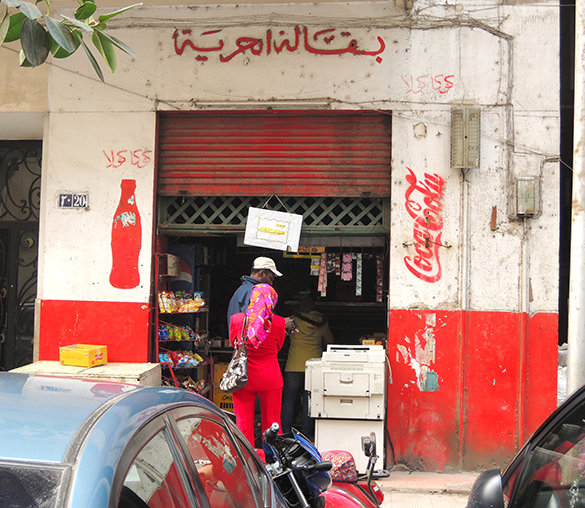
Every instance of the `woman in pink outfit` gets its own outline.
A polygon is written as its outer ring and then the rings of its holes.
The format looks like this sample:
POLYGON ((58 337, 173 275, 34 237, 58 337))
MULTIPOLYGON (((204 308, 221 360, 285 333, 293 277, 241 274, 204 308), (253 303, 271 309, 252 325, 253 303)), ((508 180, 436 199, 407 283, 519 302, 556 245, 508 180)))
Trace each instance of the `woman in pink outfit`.
POLYGON ((250 302, 246 314, 242 313, 234 314, 231 319, 230 328, 230 341, 233 347, 242 334, 242 330, 245 314, 248 318, 248 324, 246 332, 248 351, 248 382, 245 387, 233 393, 234 412, 236 417, 236 425, 254 447, 254 421, 256 396, 260 397, 262 428, 263 432, 275 422, 280 425, 283 380, 277 356, 278 352, 282 347, 285 339, 285 319, 279 316, 274 315, 273 311, 278 299, 276 291, 268 284, 258 284, 253 288, 250 298, 250 302))

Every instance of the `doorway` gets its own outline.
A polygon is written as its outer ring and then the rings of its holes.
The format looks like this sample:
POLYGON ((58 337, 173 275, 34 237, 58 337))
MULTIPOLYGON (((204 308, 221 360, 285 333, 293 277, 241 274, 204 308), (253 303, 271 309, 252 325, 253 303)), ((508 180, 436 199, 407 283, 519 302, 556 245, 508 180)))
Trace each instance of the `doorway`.
POLYGON ((7 371, 31 363, 33 359, 34 319, 34 309, 37 290, 38 260, 38 242, 42 143, 38 141, 17 141, 15 142, 0 142, 0 370, 7 371))

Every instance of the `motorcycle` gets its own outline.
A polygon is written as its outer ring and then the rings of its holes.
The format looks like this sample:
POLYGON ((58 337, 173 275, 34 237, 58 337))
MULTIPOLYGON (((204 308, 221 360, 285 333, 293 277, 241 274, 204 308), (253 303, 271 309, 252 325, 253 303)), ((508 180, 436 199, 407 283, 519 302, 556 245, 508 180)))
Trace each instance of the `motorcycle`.
MULTIPOLYGON (((375 465, 379 457, 376 453, 376 440, 375 433, 371 432, 369 436, 362 436, 361 440, 362 450, 368 459, 365 475, 357 475, 354 458, 348 452, 340 451, 330 451, 323 454, 323 459, 328 459, 335 464, 331 474, 335 489, 325 492, 327 508, 342 508, 347 505, 347 495, 359 500, 364 505, 369 508, 380 508, 385 496, 373 478, 375 465)), ((387 476, 387 472, 382 476, 387 476)), ((353 498, 348 501, 353 502, 353 498)))
POLYGON ((274 423, 264 434, 263 448, 266 466, 280 492, 290 508, 379 508, 383 500, 383 494, 372 478, 377 458, 374 432, 362 438, 362 448, 369 460, 365 475, 357 476, 355 462, 349 453, 341 451, 327 452, 324 458, 308 439, 294 429, 289 433, 280 436, 278 423, 274 423))

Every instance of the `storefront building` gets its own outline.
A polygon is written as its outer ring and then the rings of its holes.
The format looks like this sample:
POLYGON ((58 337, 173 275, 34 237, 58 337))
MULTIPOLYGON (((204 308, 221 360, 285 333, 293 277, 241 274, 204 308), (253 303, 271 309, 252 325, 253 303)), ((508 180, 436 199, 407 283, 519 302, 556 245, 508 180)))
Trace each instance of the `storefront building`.
POLYGON ((366 336, 386 336, 389 367, 386 460, 428 470, 470 470, 506 462, 555 405, 558 312, 559 160, 558 5, 553 2, 483 2, 472 4, 356 2, 178 6, 149 4, 135 9, 112 26, 115 36, 133 48, 139 58, 119 57, 118 70, 101 84, 84 55, 53 62, 47 72, 46 104, 6 102, 0 121, 43 113, 43 148, 35 338, 38 360, 57 360, 59 346, 77 343, 107 344, 110 361, 142 363, 157 359, 157 291, 166 286, 167 254, 179 255, 196 292, 201 290, 210 308, 204 324, 211 338, 225 338, 227 302, 256 255, 271 255, 285 275, 277 284, 283 314, 301 294, 310 294, 329 318, 336 341, 351 344, 366 336), (324 287, 308 256, 262 251, 242 244, 247 212, 248 206, 272 208, 305 215, 300 246, 317 248, 334 263, 324 287), (118 209, 120 200, 133 206, 118 209))

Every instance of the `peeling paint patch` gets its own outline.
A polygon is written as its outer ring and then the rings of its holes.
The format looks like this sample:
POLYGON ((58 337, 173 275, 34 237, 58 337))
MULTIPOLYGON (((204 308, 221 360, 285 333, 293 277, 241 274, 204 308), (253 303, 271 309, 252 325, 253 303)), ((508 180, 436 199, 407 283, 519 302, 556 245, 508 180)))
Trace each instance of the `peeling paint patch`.
MULTIPOLYGON (((400 345, 397 345, 398 352, 402 354, 403 359, 404 363, 408 363, 410 354, 406 347, 402 345, 398 344, 400 345)), ((398 353, 397 355, 397 361, 399 360, 398 353)))
POLYGON ((403 362, 411 367, 415 373, 416 383, 420 391, 439 391, 439 375, 430 368, 435 363, 436 355, 436 341, 434 331, 436 324, 436 314, 430 313, 425 315, 425 329, 421 332, 416 332, 413 340, 407 337, 403 338, 406 344, 397 344, 397 362, 401 357, 403 362))
POLYGON ((421 382, 419 388, 423 391, 439 391, 438 377, 437 373, 425 367, 424 369, 423 376, 421 376, 421 382))
POLYGON ((136 224, 136 217, 135 213, 131 212, 124 212, 120 214, 114 219, 117 228, 119 223, 120 223, 122 227, 135 226, 136 224))
POLYGON ((418 140, 425 138, 427 135, 427 128, 425 124, 423 123, 416 123, 418 124, 414 125, 413 130, 414 137, 418 140))

